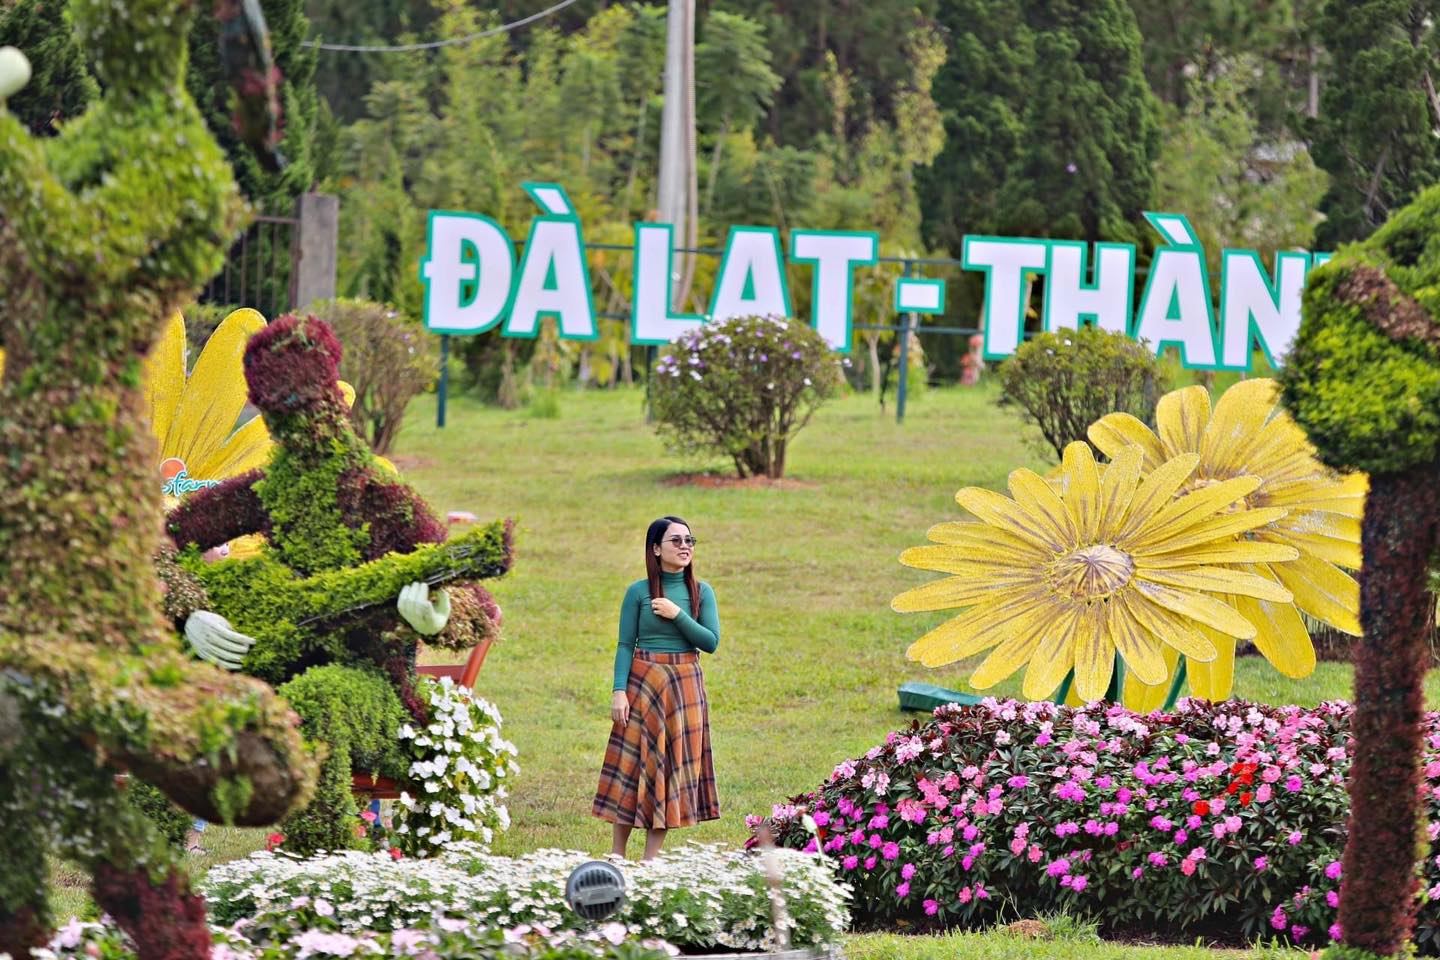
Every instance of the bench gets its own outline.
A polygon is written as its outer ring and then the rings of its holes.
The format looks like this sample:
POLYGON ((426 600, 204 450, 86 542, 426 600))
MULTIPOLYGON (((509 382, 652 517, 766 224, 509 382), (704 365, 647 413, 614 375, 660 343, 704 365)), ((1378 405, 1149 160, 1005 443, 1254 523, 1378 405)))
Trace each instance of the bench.
MULTIPOLYGON (((492 644, 492 639, 486 638, 474 647, 465 663, 450 665, 422 665, 417 667, 417 674, 438 678, 449 677, 458 685, 473 689, 480 670, 492 644)), ((400 785, 390 778, 376 776, 372 773, 356 772, 352 778, 352 791, 357 798, 366 803, 376 800, 394 800, 400 797, 400 785)))

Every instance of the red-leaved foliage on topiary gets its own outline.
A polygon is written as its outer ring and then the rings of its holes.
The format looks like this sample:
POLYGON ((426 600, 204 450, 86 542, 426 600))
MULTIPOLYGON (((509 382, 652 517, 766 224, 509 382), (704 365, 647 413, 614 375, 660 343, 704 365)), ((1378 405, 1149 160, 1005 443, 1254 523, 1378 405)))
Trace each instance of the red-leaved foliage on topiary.
POLYGON ((338 386, 338 368, 342 353, 341 345, 328 325, 312 316, 304 318, 291 314, 277 319, 252 337, 244 356, 244 369, 251 402, 265 414, 281 414, 317 410, 332 403, 343 407, 343 397, 338 386))
POLYGON ((97 906, 128 934, 135 945, 137 955, 148 960, 192 960, 210 955, 211 939, 207 924, 204 898, 190 890, 187 874, 173 870, 160 885, 152 883, 144 866, 119 871, 108 864, 96 869, 93 892, 97 906))
POLYGON ((215 499, 225 502, 227 508, 223 510, 205 509, 197 504, 193 497, 183 501, 166 518, 167 530, 176 544, 194 543, 202 550, 207 550, 250 532, 269 534, 271 524, 252 485, 262 476, 262 471, 257 469, 226 479, 213 488, 215 499))

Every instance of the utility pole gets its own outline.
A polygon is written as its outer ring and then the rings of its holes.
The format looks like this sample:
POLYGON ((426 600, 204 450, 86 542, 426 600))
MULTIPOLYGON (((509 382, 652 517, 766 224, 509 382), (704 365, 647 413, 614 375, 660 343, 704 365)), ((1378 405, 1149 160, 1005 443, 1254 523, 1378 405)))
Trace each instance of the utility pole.
MULTIPOLYGON (((694 0, 669 0, 667 22, 667 51, 664 77, 659 179, 659 220, 672 226, 672 250, 681 247, 695 248, 698 240, 698 189, 696 165, 695 103, 694 88, 694 0)), ((671 310, 681 313, 693 279, 694 259, 689 253, 672 256, 669 284, 671 310)), ((649 346, 646 358, 646 422, 651 420, 650 377, 657 351, 655 346, 649 346)))
MULTIPOLYGON (((695 247, 698 240, 698 199, 696 159, 694 49, 695 43, 695 0, 669 0, 666 65, 665 69, 659 176, 659 221, 673 225, 672 243, 676 247, 695 247)), ((680 255, 672 262, 671 309, 681 312, 693 278, 693 255, 680 255)))

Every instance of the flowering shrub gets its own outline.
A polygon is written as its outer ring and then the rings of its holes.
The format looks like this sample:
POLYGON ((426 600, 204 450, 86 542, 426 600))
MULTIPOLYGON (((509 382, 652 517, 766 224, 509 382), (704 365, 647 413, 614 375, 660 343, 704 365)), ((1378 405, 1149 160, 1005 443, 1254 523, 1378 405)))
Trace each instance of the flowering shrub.
POLYGON ((401 426, 408 401, 434 384, 438 362, 434 338, 417 322, 380 303, 343 298, 314 304, 315 313, 331 325, 344 348, 339 375, 354 387, 356 396, 349 415, 356 432, 368 441, 375 454, 388 453, 401 426))
MULTIPOLYGON (((300 929, 285 923, 270 925, 241 922, 229 928, 212 927, 212 960, 299 960, 316 955, 334 957, 423 957, 427 960, 664 960, 679 952, 664 941, 628 941, 623 925, 607 924, 596 930, 555 932, 542 927, 522 925, 500 930, 480 928, 463 919, 439 918, 432 924, 383 932, 361 931, 345 933, 326 928, 300 929)), ((108 923, 83 923, 73 918, 44 948, 33 951, 33 960, 138 960, 133 943, 116 927, 108 923)))
POLYGON ((787 443, 808 421, 818 407, 833 394, 840 380, 835 358, 823 337, 805 323, 777 318, 741 317, 705 323, 681 335, 655 365, 651 382, 651 398, 659 430, 680 451, 720 454, 731 458, 739 476, 783 477, 787 443))
POLYGON ((501 717, 497 708, 467 688, 456 685, 449 676, 437 680, 422 676, 418 687, 428 699, 431 721, 421 729, 407 723, 398 729, 403 751, 410 756, 409 782, 417 793, 402 792, 393 822, 400 850, 423 857, 455 840, 469 840, 489 845, 495 829, 507 830, 511 821, 503 801, 509 792, 504 784, 518 772, 515 746, 500 736, 501 717))
POLYGON ((1018 406, 1026 419, 1037 427, 1044 441, 1037 446, 1046 457, 1052 448, 1057 459, 1069 443, 1086 439, 1089 427, 1104 416, 1117 412, 1131 413, 1142 421, 1151 422, 1155 404, 1163 389, 1164 371, 1149 345, 1137 342, 1122 334, 1087 325, 1077 330, 1064 329, 1039 334, 1019 346, 1014 355, 999 367, 1002 406, 1018 406))
MULTIPOLYGON (((466 918, 480 928, 512 928, 519 925, 552 931, 580 931, 590 926, 567 907, 562 896, 570 870, 589 858, 581 852, 545 850, 520 859, 491 857, 474 844, 458 843, 428 860, 402 859, 354 851, 306 860, 264 853, 213 867, 201 886, 215 922, 298 932, 313 929, 355 935, 408 929, 430 922, 431 917, 466 918)), ((693 844, 645 864, 620 863, 626 875, 626 902, 613 921, 630 938, 659 938, 686 948, 723 946, 739 949, 771 949, 777 942, 767 889, 753 854, 693 844)), ((794 946, 836 943, 848 921, 846 889, 819 858, 784 850, 777 852, 788 910, 787 929, 794 946)))
MULTIPOLYGON (((841 763, 821 788, 773 808, 771 820, 782 844, 826 853, 839 877, 856 888, 856 915, 862 924, 978 925, 1002 914, 1032 915, 1056 911, 1095 915, 1106 924, 1162 924, 1171 931, 1219 927, 1249 937, 1280 935, 1298 942, 1324 943, 1341 935, 1336 920, 1348 804, 1345 786, 1351 759, 1350 705, 1336 701, 1313 709, 1183 699, 1174 713, 1143 716, 1100 703, 1082 709, 988 699, 978 706, 947 705, 858 758, 841 763)), ((1415 938, 1433 953, 1440 943, 1440 810, 1440 713, 1426 719, 1425 795, 1432 848, 1422 866, 1426 890, 1415 938)))

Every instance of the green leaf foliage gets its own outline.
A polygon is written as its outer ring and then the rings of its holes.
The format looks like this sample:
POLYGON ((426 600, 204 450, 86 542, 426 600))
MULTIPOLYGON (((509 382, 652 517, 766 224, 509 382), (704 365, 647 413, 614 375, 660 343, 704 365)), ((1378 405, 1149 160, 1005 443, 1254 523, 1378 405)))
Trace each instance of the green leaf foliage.
POLYGON ((1038 427, 1043 440, 1042 451, 1047 445, 1059 459, 1068 443, 1086 440, 1089 426, 1111 412, 1127 412, 1146 422, 1153 420, 1154 405, 1164 389, 1163 368, 1148 347, 1126 336, 1088 325, 1079 329, 1040 333, 1019 347, 1014 355, 1000 367, 1001 405, 1018 407, 1027 421, 1038 427))
POLYGON ((1320 207, 1326 218, 1316 234, 1321 250, 1365 237, 1440 176, 1440 141, 1433 132, 1440 120, 1424 85, 1433 82, 1433 65, 1440 40, 1436 27, 1440 6, 1432 0, 1327 0, 1319 17, 1319 33, 1331 64, 1321 98, 1319 116, 1309 131, 1316 163, 1331 175, 1331 185, 1320 207))
POLYGON ((1435 319, 1440 308, 1440 188, 1430 188, 1365 241, 1346 248, 1310 275, 1304 295, 1301 329, 1280 376, 1285 404, 1316 446, 1323 462, 1338 469, 1396 473, 1440 458, 1440 323, 1435 319), (1403 313, 1411 319, 1404 330, 1383 330, 1403 313))
POLYGON ((67 5, 61 0, 17 0, 10 4, 0 4, 0 46, 15 46, 28 56, 33 72, 30 82, 5 104, 36 136, 53 136, 63 122, 80 114, 98 95, 99 89, 87 68, 80 47, 76 44, 67 5))

